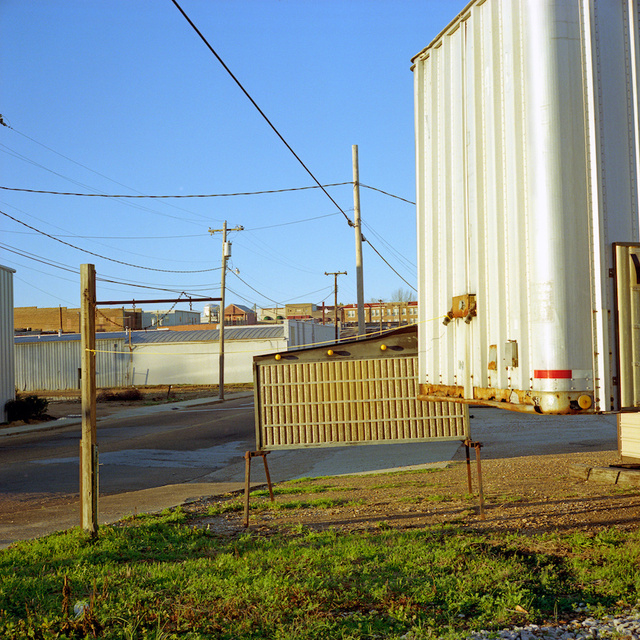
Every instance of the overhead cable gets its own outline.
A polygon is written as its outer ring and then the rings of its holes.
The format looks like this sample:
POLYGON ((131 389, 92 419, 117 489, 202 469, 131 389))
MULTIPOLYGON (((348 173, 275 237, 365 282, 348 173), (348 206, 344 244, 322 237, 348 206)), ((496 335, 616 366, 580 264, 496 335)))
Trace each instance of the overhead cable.
POLYGON ((358 184, 362 187, 381 193, 388 196, 405 202, 414 206, 416 203, 407 199, 401 197, 387 192, 377 188, 369 186, 359 182, 358 184))
POLYGON ((70 267, 65 265, 57 264, 55 262, 40 258, 27 253, 23 251, 9 246, 3 243, 0 243, 0 248, 4 250, 37 262, 39 262, 48 266, 56 268, 76 274, 79 274, 79 270, 70 267))
POLYGON ((412 289, 417 292, 417 289, 395 270, 391 265, 380 253, 367 239, 363 237, 363 242, 366 242, 391 270, 404 282, 412 289))
MULTIPOLYGON (((7 125, 6 126, 19 135, 35 143, 53 153, 97 175, 114 183, 136 192, 136 193, 141 194, 141 192, 125 184, 119 182, 67 156, 23 133, 7 125)), ((176 209, 195 215, 200 215, 172 204, 167 205, 176 209)))
POLYGON ((275 303, 276 305, 280 304, 278 302, 270 298, 256 289, 250 285, 243 279, 233 270, 231 270, 231 273, 236 276, 239 280, 253 291, 262 297, 270 301, 275 303))
POLYGON ((176 7, 205 44, 249 100, 267 123, 316 184, 339 210, 345 218, 351 227, 354 223, 331 196, 325 188, 295 152, 269 119, 244 87, 232 72, 219 55, 181 7, 176 0, 171 0, 176 7))
MULTIPOLYGON (((247 192, 205 194, 178 194, 150 195, 142 194, 138 195, 128 194, 80 193, 82 192, 64 192, 0 186, 0 189, 20 192, 68 196, 131 199, 167 199, 231 197, 270 194, 308 190, 321 188, 323 190, 328 187, 341 186, 352 184, 352 182, 342 182, 323 185, 313 185, 301 187, 277 189, 247 192)), ((339 208, 343 214, 345 213, 339 208)))
MULTIPOLYGON (((136 194, 110 194, 98 193, 64 192, 23 188, 0 186, 0 189, 12 191, 43 194, 83 197, 119 198, 136 199, 164 199, 197 198, 232 197, 270 194, 299 191, 348 185, 354 183, 350 181, 348 182, 331 183, 323 185, 312 185, 301 187, 242 192, 207 194, 166 194, 162 195, 136 194)), ((417 204, 410 200, 371 186, 359 183, 361 187, 378 192, 389 197, 405 202, 412 205, 417 204)))
POLYGON ((42 235, 60 243, 87 254, 116 263, 135 268, 158 272, 171 273, 201 273, 215 271, 215 268, 196 270, 171 270, 149 267, 125 262, 86 250, 69 243, 36 228, 0 210, 0 214, 42 235))

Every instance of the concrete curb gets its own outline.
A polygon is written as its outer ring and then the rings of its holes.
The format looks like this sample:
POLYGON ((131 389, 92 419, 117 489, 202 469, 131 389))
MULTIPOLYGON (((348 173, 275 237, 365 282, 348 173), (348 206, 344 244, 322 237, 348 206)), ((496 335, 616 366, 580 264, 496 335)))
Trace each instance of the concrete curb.
POLYGON ((624 485, 631 487, 635 486, 640 487, 640 469, 627 469, 620 467, 594 467, 584 464, 572 464, 570 467, 570 475, 575 478, 585 481, 604 482, 612 484, 624 485))
MULTIPOLYGON (((127 409, 105 416, 98 418, 96 422, 102 422, 106 420, 128 418, 143 415, 151 415, 173 410, 178 410, 194 406, 209 404, 215 404, 244 397, 253 398, 253 391, 242 391, 225 395, 225 399, 221 401, 218 397, 199 398, 188 400, 127 409)), ((39 423, 14 426, 0 426, 0 438, 4 437, 27 434, 35 432, 44 432, 79 424, 83 421, 80 416, 70 418, 63 418, 39 423)))

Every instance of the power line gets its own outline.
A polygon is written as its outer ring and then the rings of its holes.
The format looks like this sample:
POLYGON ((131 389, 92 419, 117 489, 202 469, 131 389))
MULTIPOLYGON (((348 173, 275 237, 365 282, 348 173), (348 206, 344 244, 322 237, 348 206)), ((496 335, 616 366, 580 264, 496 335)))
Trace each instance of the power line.
MULTIPOLYGON (((10 155, 51 173, 72 183, 83 187, 87 189, 92 189, 91 186, 77 181, 71 178, 46 167, 37 162, 30 159, 2 144, 0 146, 10 151, 0 150, 10 155)), ((191 224, 198 224, 196 221, 187 219, 183 216, 180 217, 169 214, 156 211, 140 204, 122 201, 121 204, 161 216, 179 220, 182 222, 187 222, 191 224)), ((78 194, 74 193, 68 195, 79 195, 101 197, 109 197, 108 194, 101 193, 89 194, 78 194)), ((208 219, 204 215, 187 212, 203 219, 208 219)), ((29 190, 5 188, 8 190, 30 192, 29 190)), ((36 193, 48 193, 45 191, 30 190, 36 193)), ((60 191, 59 195, 67 195, 60 191)), ((49 193, 54 194, 57 192, 50 192, 49 193)))
POLYGON ((348 216, 331 196, 325 188, 295 152, 269 119, 244 87, 236 77, 200 31, 180 6, 176 0, 171 0, 176 7, 194 30, 202 40, 207 47, 216 58, 260 114, 274 132, 309 175, 316 184, 332 202, 345 218, 350 226, 354 225, 348 216))
MULTIPOLYGON (((43 194, 68 196, 85 197, 119 198, 124 199, 168 199, 201 198, 229 197, 259 195, 301 191, 321 188, 321 189, 352 184, 352 182, 341 182, 322 185, 313 185, 301 187, 242 192, 209 194, 164 194, 160 195, 140 194, 112 194, 96 193, 64 192, 3 186, 0 189, 12 191, 43 194)), ((361 187, 371 190, 412 205, 417 204, 405 198, 359 182, 361 187)), ((22 157, 33 164, 50 171, 41 165, 22 157)), ((71 179, 57 173, 69 181, 71 179)), ((344 213, 341 207, 340 211, 344 213)))
POLYGON ((359 183, 360 186, 383 194, 388 196, 402 201, 415 206, 416 203, 407 199, 401 197, 387 192, 380 189, 363 184, 359 183))
POLYGON ((10 246, 0 242, 0 247, 4 250, 37 262, 39 262, 48 266, 56 268, 76 274, 79 274, 79 270, 70 267, 65 265, 57 264, 55 262, 46 260, 32 255, 10 246))
POLYGON ((404 282, 412 289, 417 292, 417 289, 395 270, 391 265, 380 253, 367 239, 363 237, 363 241, 366 242, 391 270, 404 282))
MULTIPOLYGON (((55 154, 105 179, 118 185, 132 190, 141 195, 141 192, 125 184, 119 182, 67 156, 44 144, 8 125, 4 125, 19 135, 29 140, 55 154)), ((180 210, 190 214, 200 216, 200 215, 169 203, 168 205, 178 210, 180 210)))
POLYGON ((396 258, 402 263, 404 263, 404 266, 410 270, 414 270, 418 267, 409 260, 401 253, 396 249, 380 234, 369 224, 363 221, 363 225, 381 241, 389 250, 393 252, 396 258))
POLYGON ((125 262, 83 249, 38 229, 0 210, 0 214, 42 235, 60 243, 87 254, 116 263, 131 267, 152 271, 168 273, 201 273, 214 271, 214 268, 198 270, 170 270, 148 267, 125 262))
MULTIPOLYGON (((76 192, 64 192, 0 186, 0 189, 11 191, 42 194, 67 196, 124 199, 168 199, 229 197, 259 195, 301 191, 315 189, 324 189, 330 187, 341 186, 352 184, 351 182, 343 182, 324 185, 314 185, 301 187, 277 189, 247 192, 205 194, 172 194, 156 195, 140 194, 141 195, 123 194, 86 193, 76 192)), ((344 211, 338 207, 345 216, 344 211)))
POLYGON ((338 212, 333 213, 299 220, 284 223, 254 228, 250 228, 246 230, 253 231, 269 229, 279 227, 285 226, 302 223, 315 220, 333 216, 338 215, 338 212))
MULTIPOLYGON (((178 235, 154 236, 108 236, 102 235, 96 236, 72 234, 58 234, 57 237, 60 238, 96 239, 119 240, 145 240, 168 239, 175 240, 173 239, 201 238, 205 237, 203 233, 198 234, 178 235)), ((4 233, 24 234, 31 235, 37 235, 37 233, 29 231, 15 231, 4 231, 4 233)), ((337 214, 328 214, 332 216, 337 214)), ((294 223, 286 223, 290 225, 294 223)))
POLYGON ((278 305, 279 303, 271 298, 262 293, 250 285, 238 275, 235 271, 231 270, 231 273, 235 275, 239 280, 253 291, 262 297, 278 305))

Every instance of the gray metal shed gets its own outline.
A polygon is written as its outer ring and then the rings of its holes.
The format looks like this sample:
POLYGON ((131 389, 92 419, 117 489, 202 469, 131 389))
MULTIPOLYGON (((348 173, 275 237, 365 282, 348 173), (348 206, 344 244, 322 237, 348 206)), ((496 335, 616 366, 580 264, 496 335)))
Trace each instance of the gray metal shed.
POLYGON ((16 270, 0 265, 0 422, 6 422, 5 402, 15 398, 14 348, 13 339, 14 326, 13 321, 13 275, 16 270))

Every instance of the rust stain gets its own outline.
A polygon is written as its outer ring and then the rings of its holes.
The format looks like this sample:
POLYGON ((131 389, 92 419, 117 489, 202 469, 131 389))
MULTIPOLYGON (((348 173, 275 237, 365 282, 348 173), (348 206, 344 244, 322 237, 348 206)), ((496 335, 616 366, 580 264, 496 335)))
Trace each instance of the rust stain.
MULTIPOLYGON (((420 384, 418 399, 422 401, 441 401, 446 398, 453 402, 491 406, 521 412, 545 413, 539 408, 542 402, 551 395, 560 396, 549 392, 537 392, 529 390, 488 388, 473 387, 473 399, 464 397, 464 389, 460 386, 452 386, 420 384)), ((550 413, 579 414, 591 413, 590 411, 580 409, 577 399, 583 392, 568 394, 570 402, 569 407, 565 410, 550 413)))
POLYGON ((489 358, 490 360, 488 364, 488 370, 493 371, 497 371, 497 345, 489 345, 489 358))

